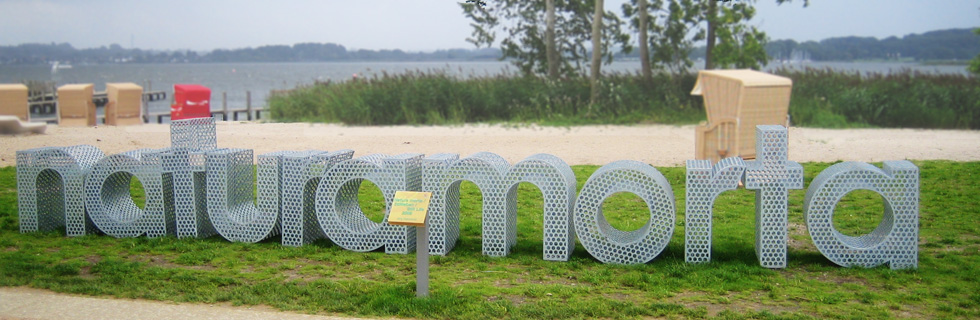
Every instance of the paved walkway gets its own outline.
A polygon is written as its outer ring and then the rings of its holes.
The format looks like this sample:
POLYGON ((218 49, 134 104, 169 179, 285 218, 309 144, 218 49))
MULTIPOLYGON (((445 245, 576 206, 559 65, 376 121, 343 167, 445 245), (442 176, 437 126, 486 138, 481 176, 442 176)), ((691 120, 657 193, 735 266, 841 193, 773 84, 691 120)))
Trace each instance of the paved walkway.
POLYGON ((204 319, 223 320, 253 320, 274 319, 297 320, 345 320, 350 318, 310 315, 277 311, 267 306, 237 307, 225 305, 193 304, 179 304, 155 301, 90 297, 56 293, 50 291, 23 287, 0 287, 0 320, 52 319, 83 319, 87 320, 108 319, 175 319, 200 320, 204 319))

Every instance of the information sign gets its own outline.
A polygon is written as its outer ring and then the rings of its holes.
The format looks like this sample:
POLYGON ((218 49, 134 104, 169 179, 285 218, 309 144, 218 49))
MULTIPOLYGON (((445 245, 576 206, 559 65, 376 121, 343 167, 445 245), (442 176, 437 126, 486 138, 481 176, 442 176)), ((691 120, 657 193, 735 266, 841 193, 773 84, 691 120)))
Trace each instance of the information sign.
POLYGON ((426 217, 431 196, 431 192, 423 192, 397 191, 394 198, 388 220, 389 224, 395 225, 418 226, 425 226, 426 217))

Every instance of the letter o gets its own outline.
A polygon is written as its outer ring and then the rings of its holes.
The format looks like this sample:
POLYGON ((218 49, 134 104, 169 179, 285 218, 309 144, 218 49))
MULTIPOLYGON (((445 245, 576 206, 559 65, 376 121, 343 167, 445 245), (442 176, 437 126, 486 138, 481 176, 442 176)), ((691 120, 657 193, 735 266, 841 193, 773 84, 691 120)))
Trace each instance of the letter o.
POLYGON ((655 258, 667 245, 673 233, 676 217, 675 201, 671 187, 664 176, 655 168, 647 164, 635 161, 618 161, 606 165, 595 172, 587 181, 577 198, 574 222, 576 232, 581 243, 592 256, 605 263, 626 264, 638 264, 645 263, 655 258), (629 192, 635 194, 645 201, 651 214, 649 221, 640 229, 628 232, 616 229, 608 223, 602 213, 602 203, 609 197, 618 192, 629 192))

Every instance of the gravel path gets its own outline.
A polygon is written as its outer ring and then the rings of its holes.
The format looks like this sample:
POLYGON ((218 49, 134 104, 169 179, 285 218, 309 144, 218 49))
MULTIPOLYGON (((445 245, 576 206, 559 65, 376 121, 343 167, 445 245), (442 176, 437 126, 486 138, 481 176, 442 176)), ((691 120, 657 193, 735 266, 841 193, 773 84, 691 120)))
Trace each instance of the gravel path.
POLYGON ((0 320, 15 319, 62 319, 95 320, 99 319, 116 320, 128 319, 219 320, 263 320, 267 319, 300 320, 338 320, 355 318, 310 315, 278 311, 270 307, 262 306, 232 306, 227 304, 217 305, 190 303, 175 304, 166 302, 108 298, 101 298, 55 293, 50 291, 23 287, 0 287, 0 320))

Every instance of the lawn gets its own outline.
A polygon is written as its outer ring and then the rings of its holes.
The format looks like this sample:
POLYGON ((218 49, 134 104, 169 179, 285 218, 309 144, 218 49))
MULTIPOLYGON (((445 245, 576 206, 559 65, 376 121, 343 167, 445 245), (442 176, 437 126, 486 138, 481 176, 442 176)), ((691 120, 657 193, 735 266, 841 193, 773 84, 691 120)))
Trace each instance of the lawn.
MULTIPOLYGON (((683 259, 685 168, 658 168, 670 181, 677 200, 677 223, 670 245, 654 261, 641 265, 626 266, 601 264, 578 245, 568 263, 542 260, 541 192, 524 183, 519 190, 518 245, 508 257, 492 258, 481 256, 481 195, 472 183, 462 184, 461 241, 448 256, 431 258, 430 298, 414 299, 414 255, 387 255, 381 251, 365 253, 349 252, 324 239, 302 247, 283 247, 278 236, 256 244, 231 243, 217 236, 205 239, 150 238, 116 239, 101 234, 70 238, 62 231, 24 234, 18 233, 15 167, 0 168, 0 286, 27 286, 77 294, 171 301, 263 305, 289 311, 374 317, 449 318, 623 318, 653 317, 686 318, 974 318, 980 317, 980 296, 978 278, 980 263, 980 162, 917 161, 921 174, 919 269, 895 271, 885 266, 869 269, 836 267, 814 248, 803 222, 803 190, 790 191, 789 267, 775 270, 759 267, 754 251, 754 192, 743 189, 724 193, 715 203, 712 263, 699 265, 687 264, 683 259)), ((870 232, 882 220, 882 198, 873 192, 852 192, 838 204, 834 223, 843 233, 854 235, 870 232)), ((648 217, 642 199, 630 194, 617 194, 602 204, 612 225, 624 230, 638 229, 648 217)), ((361 189, 360 204, 376 218, 381 209, 379 189, 365 183, 361 189)), ((806 185, 831 163, 805 163, 806 185)), ((597 166, 574 166, 580 189, 597 166)))

